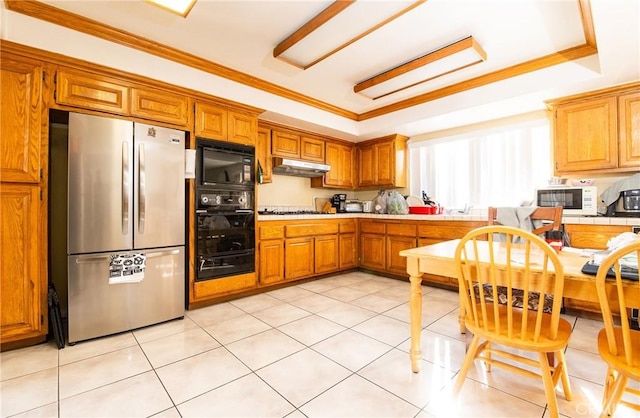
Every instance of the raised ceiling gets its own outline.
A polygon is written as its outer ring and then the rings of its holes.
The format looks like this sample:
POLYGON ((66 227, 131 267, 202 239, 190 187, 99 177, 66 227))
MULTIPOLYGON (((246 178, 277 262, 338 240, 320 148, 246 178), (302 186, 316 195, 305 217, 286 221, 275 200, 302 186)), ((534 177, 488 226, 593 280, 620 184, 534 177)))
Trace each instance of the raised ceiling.
POLYGON ((420 129, 430 129, 447 126, 422 122, 454 115, 463 119, 465 110, 511 102, 516 99, 535 101, 521 109, 542 108, 542 99, 576 92, 585 87, 599 87, 638 79, 638 26, 640 9, 636 0, 611 0, 606 6, 602 0, 529 0, 327 1, 227 1, 197 0, 185 19, 142 0, 109 1, 97 0, 5 1, 7 9, 134 48, 194 66, 200 70, 250 86, 259 94, 265 93, 303 103, 302 111, 286 111, 262 105, 267 119, 321 125, 304 106, 356 122, 359 127, 345 135, 349 139, 394 132, 413 135, 420 129), (473 65, 421 82, 385 95, 356 92, 366 81, 404 64, 410 65, 418 59, 471 36, 486 56, 473 65), (623 62, 632 67, 622 70, 616 66, 623 62), (615 37, 623 51, 615 52, 615 37), (610 67, 615 76, 604 73, 610 67))

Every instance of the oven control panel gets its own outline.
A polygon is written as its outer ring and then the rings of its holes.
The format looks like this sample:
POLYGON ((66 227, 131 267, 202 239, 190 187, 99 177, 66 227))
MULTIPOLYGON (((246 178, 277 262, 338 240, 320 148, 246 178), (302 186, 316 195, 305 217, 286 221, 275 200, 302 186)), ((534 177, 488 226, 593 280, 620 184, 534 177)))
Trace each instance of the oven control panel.
POLYGON ((198 196, 198 209, 211 209, 227 211, 242 210, 254 210, 254 198, 253 191, 219 190, 201 190, 197 192, 198 196))

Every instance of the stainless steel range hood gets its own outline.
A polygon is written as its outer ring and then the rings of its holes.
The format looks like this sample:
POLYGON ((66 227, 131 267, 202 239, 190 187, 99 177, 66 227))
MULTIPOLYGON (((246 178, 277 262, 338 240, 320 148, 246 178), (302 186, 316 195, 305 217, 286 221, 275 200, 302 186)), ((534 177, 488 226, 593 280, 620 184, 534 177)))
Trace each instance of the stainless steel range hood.
POLYGON ((330 166, 325 164, 296 160, 278 157, 273 157, 273 163, 272 172, 276 174, 310 178, 315 177, 321 177, 330 170, 330 166))

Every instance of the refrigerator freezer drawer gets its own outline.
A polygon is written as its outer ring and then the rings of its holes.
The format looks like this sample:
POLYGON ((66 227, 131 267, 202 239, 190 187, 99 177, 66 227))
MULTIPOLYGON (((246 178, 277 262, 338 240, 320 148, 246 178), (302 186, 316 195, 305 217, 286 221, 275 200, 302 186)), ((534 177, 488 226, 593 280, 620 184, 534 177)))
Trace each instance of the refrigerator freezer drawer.
POLYGON ((185 297, 184 246, 149 250, 142 252, 136 251, 90 254, 68 257, 68 310, 69 342, 71 343, 138 328, 184 316, 185 297), (113 271, 112 256, 125 256, 133 254, 144 254, 145 258, 144 272, 132 281, 110 278, 110 264, 113 271))

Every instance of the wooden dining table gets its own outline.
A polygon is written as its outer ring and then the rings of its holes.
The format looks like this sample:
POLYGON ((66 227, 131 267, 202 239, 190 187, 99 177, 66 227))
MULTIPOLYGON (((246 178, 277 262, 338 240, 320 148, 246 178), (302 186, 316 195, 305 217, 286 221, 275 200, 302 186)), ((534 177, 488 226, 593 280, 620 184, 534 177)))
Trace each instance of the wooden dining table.
MULTIPOLYGON (((457 278, 457 269, 455 261, 455 250, 460 240, 456 239, 426 246, 403 250, 399 254, 407 259, 407 271, 410 281, 410 325, 411 341, 410 358, 413 372, 419 372, 419 363, 421 356, 421 345, 420 336, 422 328, 422 290, 421 286, 424 273, 453 278, 457 278)), ((581 254, 579 250, 565 248, 558 253, 564 272, 564 284, 563 297, 592 302, 598 302, 598 298, 595 283, 595 276, 582 273, 581 269, 590 258, 581 254)), ((640 288, 637 282, 628 280, 623 284, 625 293, 631 302, 631 306, 640 306, 640 288)), ((465 333, 464 317, 465 313, 461 303, 459 318, 460 332, 465 333)), ((613 281, 607 287, 609 298, 613 303, 616 293, 613 281)), ((613 306, 618 306, 615 302, 613 306)))

